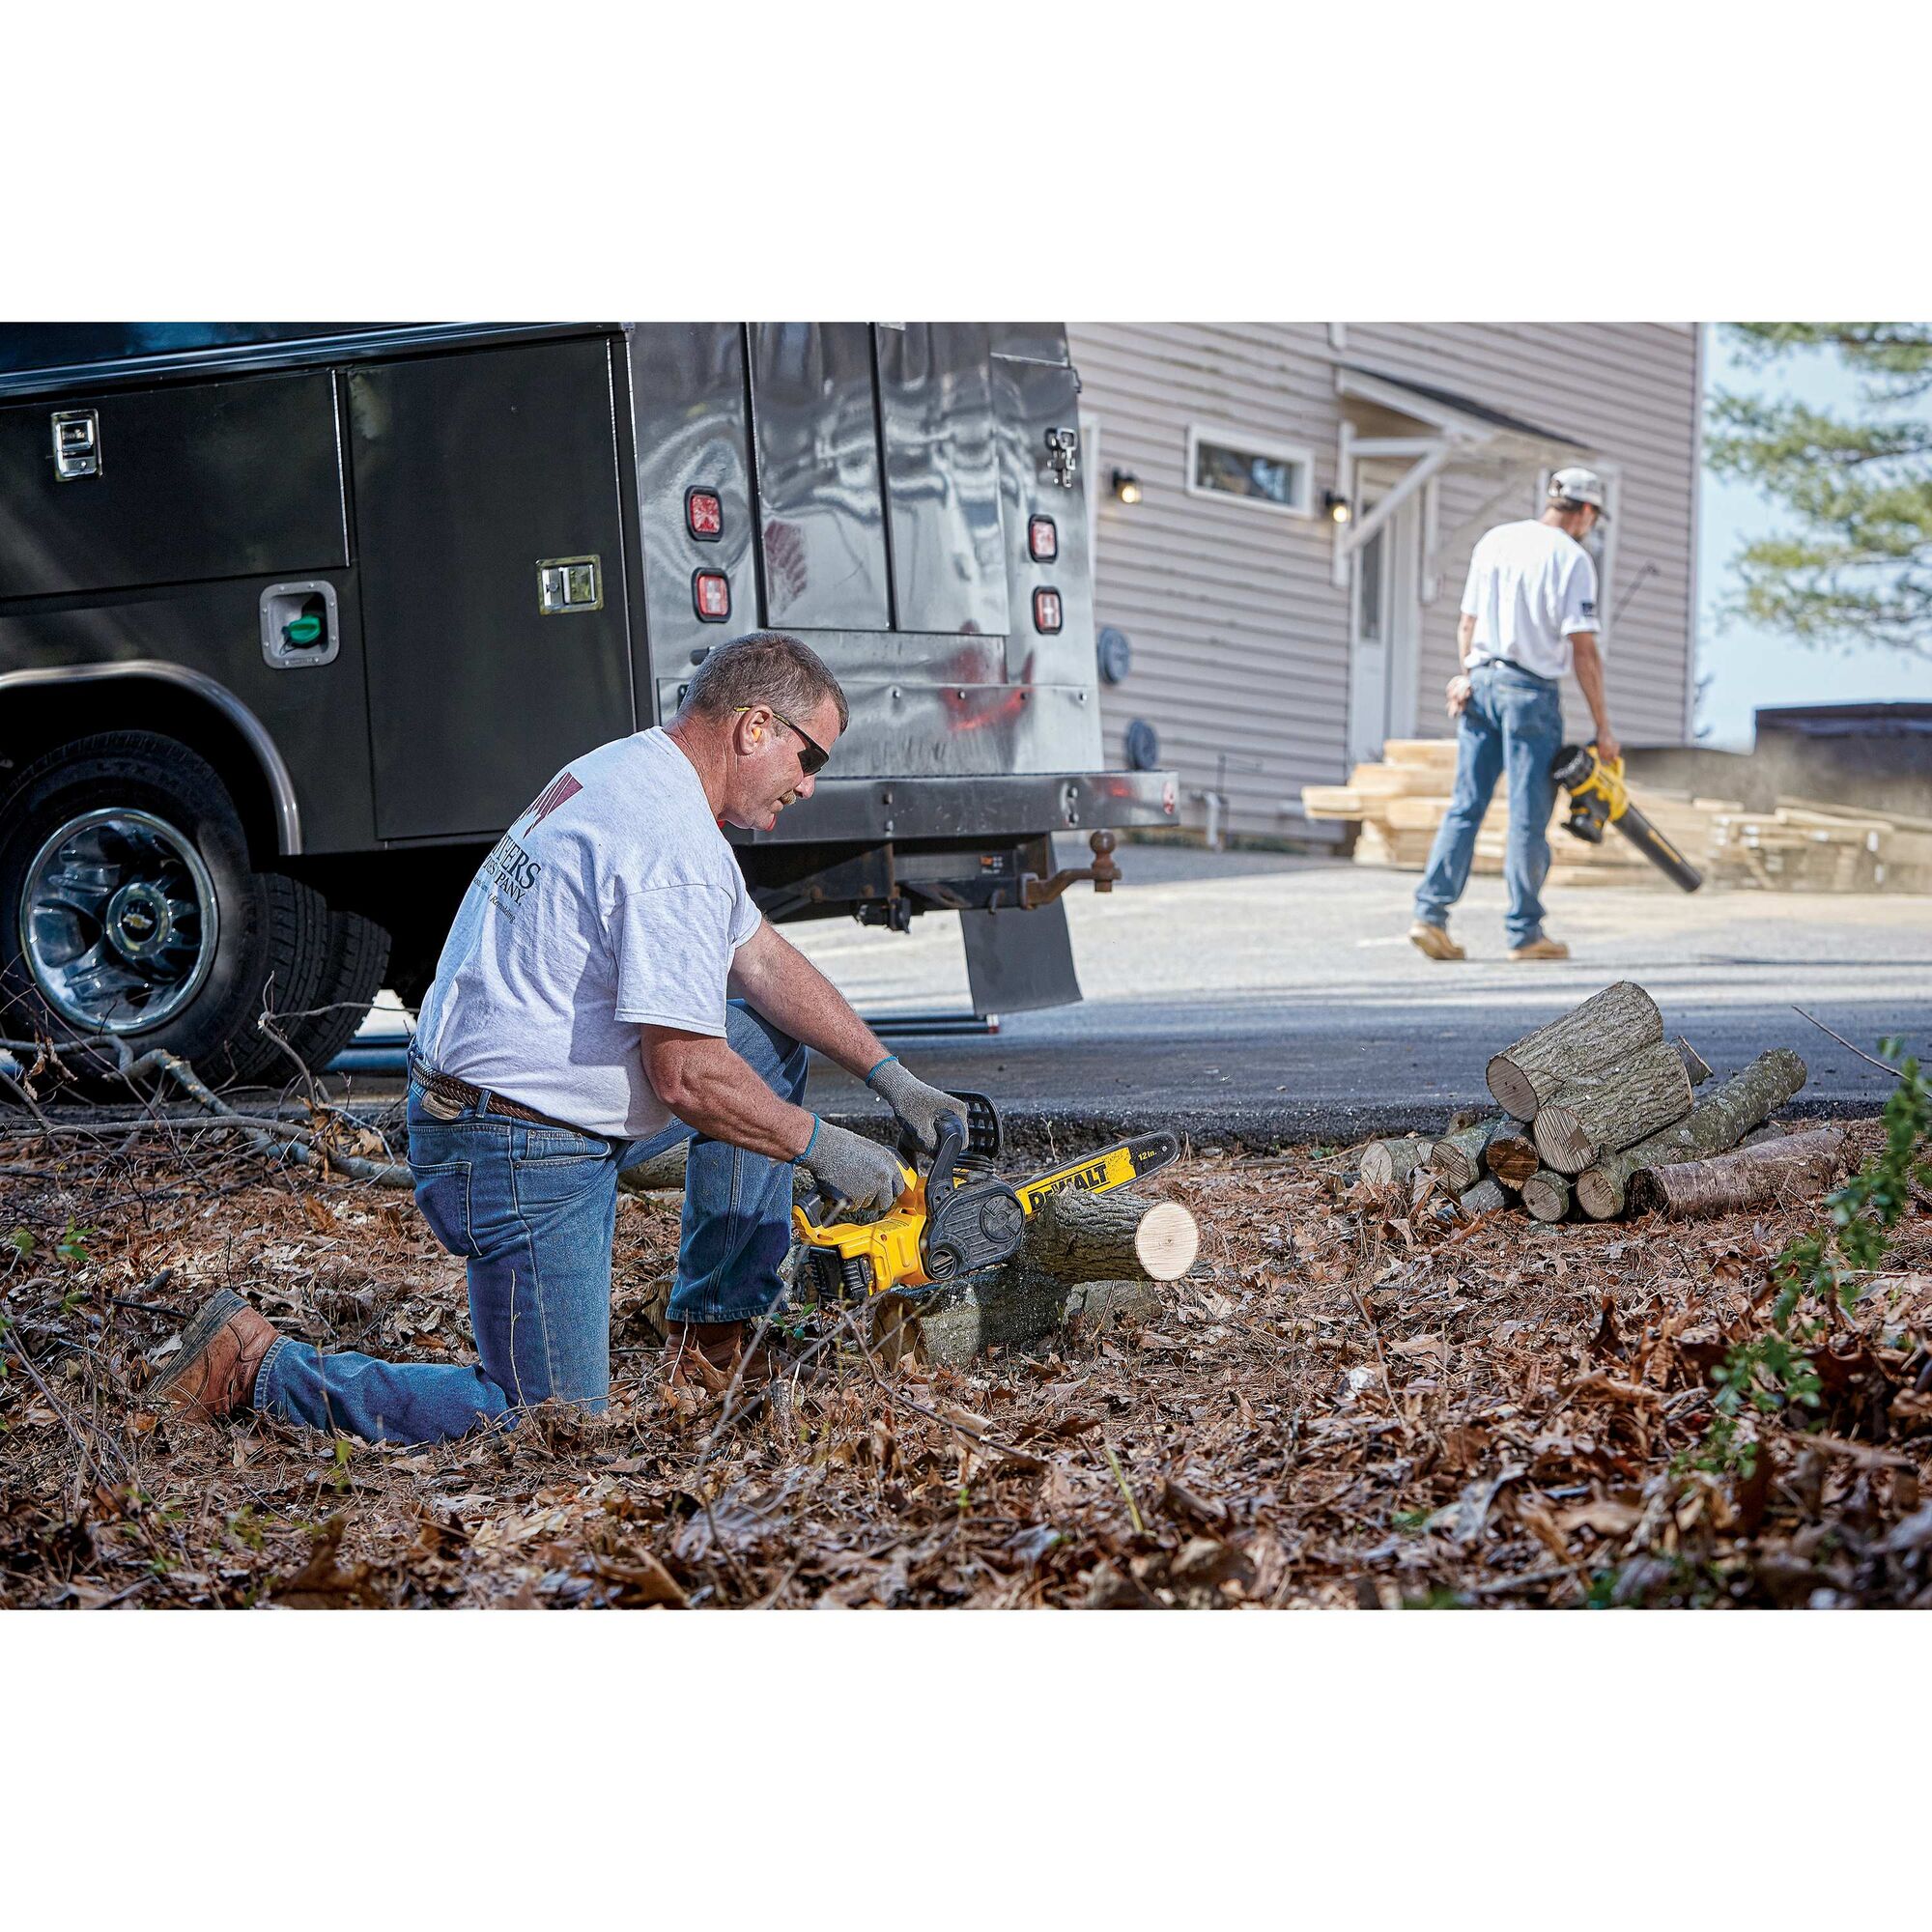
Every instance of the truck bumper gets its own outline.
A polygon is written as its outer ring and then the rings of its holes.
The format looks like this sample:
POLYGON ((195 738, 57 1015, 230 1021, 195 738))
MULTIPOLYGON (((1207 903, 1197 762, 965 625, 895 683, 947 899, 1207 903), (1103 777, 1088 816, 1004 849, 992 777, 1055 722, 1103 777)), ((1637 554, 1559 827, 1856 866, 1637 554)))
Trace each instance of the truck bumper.
POLYGON ((1037 836, 1043 833, 1166 826, 1179 824, 1177 778, 1172 772, 1117 771, 1100 773, 820 780, 811 796, 789 807, 770 833, 727 832, 733 843, 739 845, 1037 836))

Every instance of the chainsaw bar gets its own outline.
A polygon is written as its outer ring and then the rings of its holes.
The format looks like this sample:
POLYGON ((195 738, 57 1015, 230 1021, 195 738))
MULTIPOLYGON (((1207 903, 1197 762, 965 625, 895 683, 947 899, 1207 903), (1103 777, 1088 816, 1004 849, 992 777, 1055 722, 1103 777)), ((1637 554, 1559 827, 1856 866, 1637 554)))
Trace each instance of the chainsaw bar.
POLYGON ((1089 1193, 1103 1193, 1164 1169, 1178 1159, 1180 1150, 1179 1138, 1173 1131, 1162 1130, 1122 1141, 1069 1165, 1018 1184, 1014 1190, 1026 1214, 1031 1216, 1047 1196, 1066 1188, 1089 1193))

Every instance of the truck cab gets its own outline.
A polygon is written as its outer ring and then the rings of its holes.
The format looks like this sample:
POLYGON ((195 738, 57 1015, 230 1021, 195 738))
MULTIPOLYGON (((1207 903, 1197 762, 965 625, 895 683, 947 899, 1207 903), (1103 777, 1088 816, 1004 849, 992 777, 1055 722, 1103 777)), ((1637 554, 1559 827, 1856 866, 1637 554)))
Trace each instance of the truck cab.
POLYGON ((332 1058, 384 982, 412 1004, 425 988, 457 901, 498 834, 575 753, 668 718, 712 645, 759 627, 802 636, 841 678, 853 716, 826 776, 768 835, 733 835, 752 893, 774 920, 848 915, 894 926, 940 910, 959 915, 977 1008, 1001 1011, 1078 998, 1060 893, 1077 875, 1112 883, 1111 834, 1176 820, 1172 775, 1103 770, 1074 374, 1059 326, 1008 324, 280 325, 31 325, 0 328, 0 990, 10 1037, 106 1036, 182 1053, 216 1080, 279 1079, 332 1058), (1097 835, 1092 866, 1055 873, 1052 835, 1097 835))

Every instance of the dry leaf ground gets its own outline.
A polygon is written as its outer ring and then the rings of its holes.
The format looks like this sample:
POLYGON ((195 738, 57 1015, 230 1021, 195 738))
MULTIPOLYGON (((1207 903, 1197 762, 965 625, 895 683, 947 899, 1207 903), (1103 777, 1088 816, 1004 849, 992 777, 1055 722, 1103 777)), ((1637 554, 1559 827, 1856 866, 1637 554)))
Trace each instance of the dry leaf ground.
POLYGON ((1266 1160, 1196 1156, 1155 1183, 1200 1217, 1203 1257, 1152 1325, 986 1359, 971 1374, 885 1365, 860 1350, 852 1324, 799 1320, 792 1378, 742 1414, 663 1402, 653 1321, 675 1249, 676 1200, 627 1199, 618 1219, 614 1404, 602 1419, 538 1412, 516 1431, 432 1449, 379 1449, 250 1418, 233 1427, 144 1416, 137 1396, 193 1306, 224 1282, 317 1345, 428 1356, 469 1351, 463 1279, 401 1193, 271 1164, 211 1134, 151 1127, 50 1143, 17 1114, 0 1136, 0 1278, 10 1339, 0 1408, 0 1605, 945 1605, 1295 1606, 1932 1604, 1932 1202, 1916 1201, 1883 1280, 1834 1334, 1820 1415, 1760 1422, 1755 1472, 1694 1467, 1725 1337, 1747 1331, 1772 1255, 1816 1207, 1730 1220, 1544 1228, 1512 1211, 1462 1228, 1391 1216, 1350 1182, 1350 1152, 1292 1149, 1266 1160))

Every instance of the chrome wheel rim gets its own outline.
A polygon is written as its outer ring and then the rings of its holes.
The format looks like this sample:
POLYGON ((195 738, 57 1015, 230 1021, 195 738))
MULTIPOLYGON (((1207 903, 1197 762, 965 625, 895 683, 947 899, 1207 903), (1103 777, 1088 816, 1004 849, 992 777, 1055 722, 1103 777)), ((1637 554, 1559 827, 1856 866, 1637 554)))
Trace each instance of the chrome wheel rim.
POLYGON ((124 808, 94 810, 66 822, 46 839, 29 867, 20 905, 20 946, 37 989, 59 1015, 84 1032, 125 1035, 153 1030, 181 1010, 204 983, 214 958, 218 936, 217 907, 211 877, 197 850, 179 831, 148 812, 124 808))

